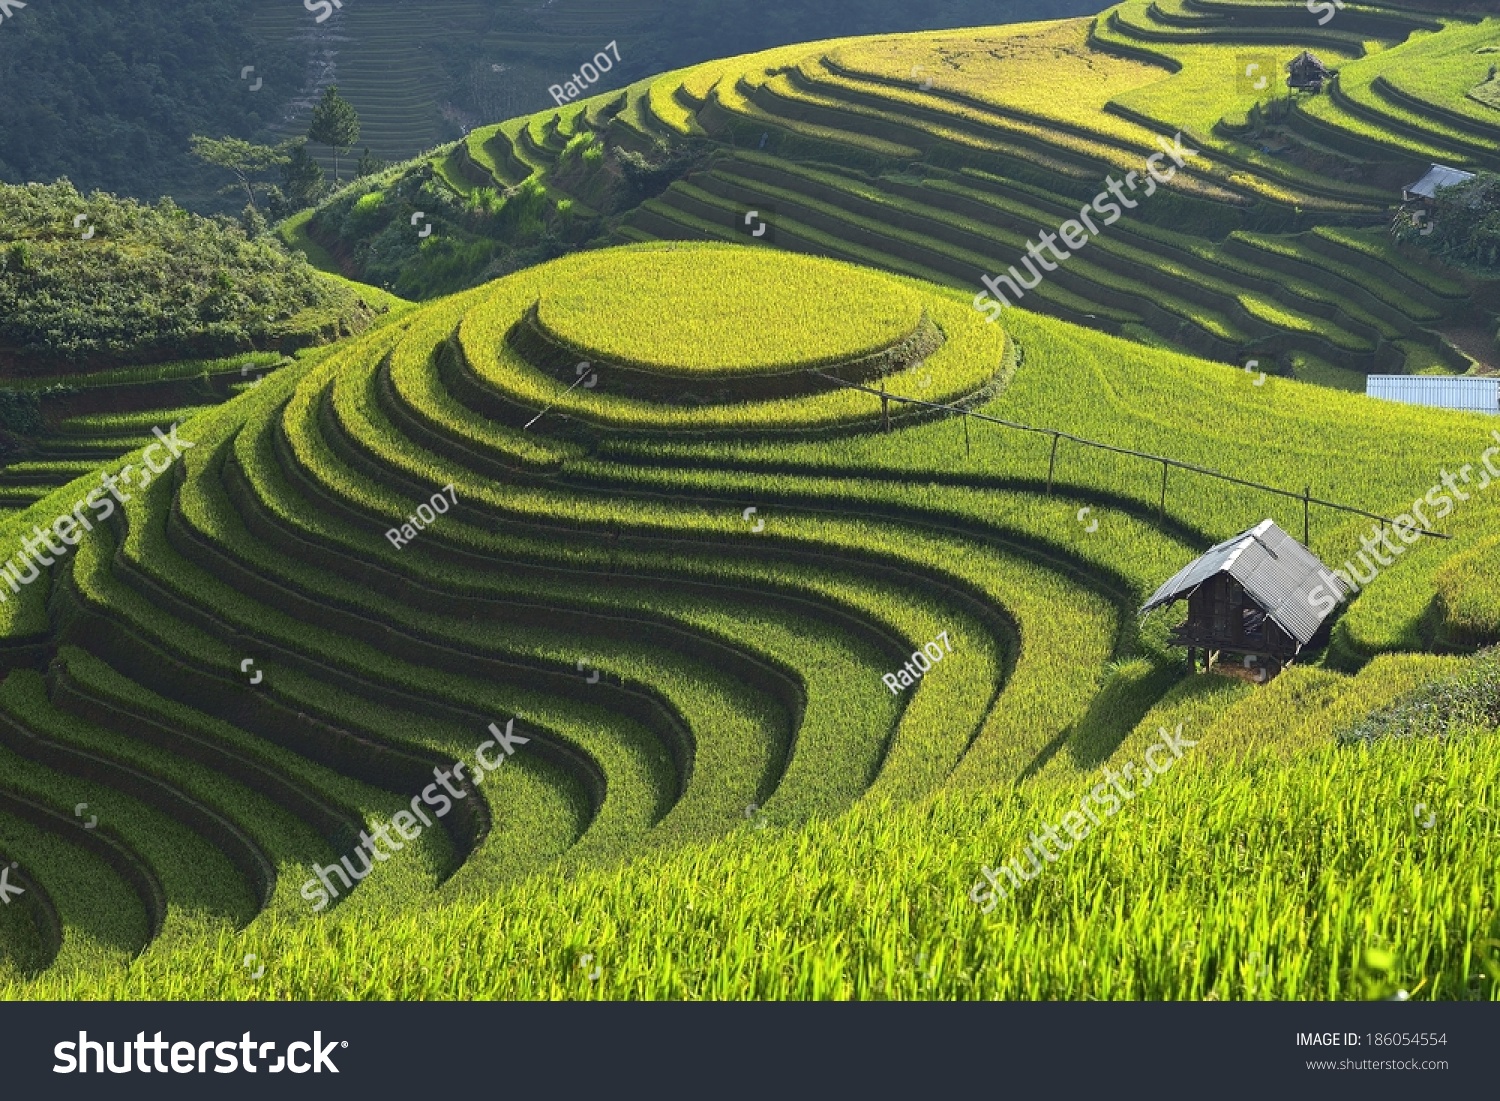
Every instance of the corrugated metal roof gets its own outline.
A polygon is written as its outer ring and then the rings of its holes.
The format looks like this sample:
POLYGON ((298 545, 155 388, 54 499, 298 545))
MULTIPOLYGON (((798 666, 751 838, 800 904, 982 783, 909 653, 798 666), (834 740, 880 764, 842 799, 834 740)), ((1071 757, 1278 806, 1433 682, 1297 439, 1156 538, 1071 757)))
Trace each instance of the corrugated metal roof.
POLYGON ((1442 188, 1456 186, 1474 179, 1476 174, 1440 165, 1434 164, 1429 171, 1421 180, 1405 189, 1407 194, 1419 196, 1429 199, 1435 199, 1438 190, 1442 188))
POLYGON ((1492 414, 1500 413, 1500 377, 1464 376, 1459 377, 1420 375, 1369 375, 1367 379, 1366 395, 1373 398, 1431 407, 1492 414))
POLYGON ((1261 524, 1214 547, 1166 582, 1141 610, 1141 615, 1186 597, 1211 578, 1225 572, 1236 579, 1265 614, 1302 645, 1310 643, 1334 608, 1320 610, 1308 595, 1321 584, 1330 587, 1333 599, 1341 601, 1350 591, 1318 558, 1268 518, 1261 524), (1330 585, 1325 574, 1333 579, 1330 585))

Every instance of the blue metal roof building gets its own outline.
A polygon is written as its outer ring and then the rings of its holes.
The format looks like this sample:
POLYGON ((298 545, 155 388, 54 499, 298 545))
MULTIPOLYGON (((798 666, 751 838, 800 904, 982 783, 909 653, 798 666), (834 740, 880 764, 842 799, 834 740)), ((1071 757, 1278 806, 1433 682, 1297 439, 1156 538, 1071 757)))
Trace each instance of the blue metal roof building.
POLYGON ((1500 414, 1500 376, 1372 375, 1367 378, 1366 396, 1388 401, 1475 413, 1500 414))

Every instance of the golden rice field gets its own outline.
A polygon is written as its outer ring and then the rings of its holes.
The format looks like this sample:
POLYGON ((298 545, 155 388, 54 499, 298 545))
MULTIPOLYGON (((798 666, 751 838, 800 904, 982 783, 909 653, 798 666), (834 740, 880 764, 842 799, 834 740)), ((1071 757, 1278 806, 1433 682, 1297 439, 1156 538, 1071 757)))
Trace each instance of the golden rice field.
POLYGON ((725 247, 705 256, 701 250, 655 250, 632 259, 630 281, 614 278, 618 263, 614 258, 586 259, 573 267, 568 285, 539 299, 538 322, 545 330, 578 352, 611 363, 645 367, 655 371, 686 374, 779 371, 820 366, 873 354, 911 335, 921 319, 921 300, 890 279, 805 257, 790 257, 725 247), (600 314, 613 319, 604 333, 598 324, 600 314))

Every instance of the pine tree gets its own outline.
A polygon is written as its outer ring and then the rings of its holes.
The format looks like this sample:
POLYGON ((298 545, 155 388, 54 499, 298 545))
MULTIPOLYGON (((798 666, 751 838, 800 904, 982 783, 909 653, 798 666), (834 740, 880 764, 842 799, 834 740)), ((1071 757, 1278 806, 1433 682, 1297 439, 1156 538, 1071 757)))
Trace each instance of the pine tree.
POLYGON ((331 85, 326 89, 320 102, 315 106, 307 137, 311 140, 328 146, 332 149, 335 161, 335 187, 339 181, 339 149, 350 149, 359 140, 360 124, 355 108, 341 96, 336 85, 331 85))
POLYGON ((306 141, 301 141, 292 146, 289 159, 282 169, 284 196, 296 210, 315 204, 325 191, 325 174, 322 168, 308 153, 306 141))
POLYGON ((233 137, 216 139, 195 135, 190 140, 193 155, 206 164, 225 169, 233 174, 237 182, 219 193, 227 194, 242 190, 250 206, 254 207, 256 192, 264 192, 268 185, 253 178, 259 174, 286 163, 287 157, 284 145, 275 147, 259 145, 233 137))

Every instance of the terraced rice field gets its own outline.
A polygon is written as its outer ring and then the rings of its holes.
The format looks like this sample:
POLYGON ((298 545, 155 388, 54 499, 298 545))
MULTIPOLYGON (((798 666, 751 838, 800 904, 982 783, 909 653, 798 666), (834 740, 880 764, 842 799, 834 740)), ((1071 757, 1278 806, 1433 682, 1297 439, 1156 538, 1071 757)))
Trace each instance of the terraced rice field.
MULTIPOLYGON (((1369 949, 1401 946, 1390 980, 1435 997, 1495 997, 1470 950, 1494 915, 1495 835, 1463 820, 1413 837, 1408 794, 1494 812, 1497 734, 1359 749, 1335 744, 1338 726, 1465 662, 1425 651, 1500 642, 1495 496, 1475 500, 1358 599, 1339 627, 1347 670, 1299 668, 1266 688, 1185 676, 1160 616, 1138 623, 1133 609, 1200 546, 1287 510, 1248 486, 1179 485, 1158 518, 1156 477, 1124 455, 1064 447, 1049 486, 1045 445, 926 406, 882 407, 881 390, 1198 462, 1278 485, 1317 471, 1317 494, 1391 512, 1486 445, 1485 420, 1400 410, 1289 381, 1252 389, 1242 372, 1020 312, 990 326, 963 292, 811 257, 769 269, 763 248, 661 242, 571 256, 389 318, 370 332, 284 366, 228 402, 185 420, 179 467, 131 493, 57 564, 0 603, 0 854, 16 863, 28 908, 0 923, 0 997, 1364 997, 1369 949), (1142 746, 1160 724, 1182 720, 1202 746, 1111 835, 991 916, 970 901, 977 869, 1142 746), (340 860, 439 786, 450 791, 428 825, 328 898, 340 860), (630 289, 645 304, 668 286, 690 315, 718 318, 718 341, 618 309, 630 289), (949 649, 910 690, 892 692, 882 677, 938 637, 949 649), (817 294, 851 307, 804 330, 783 321, 790 303, 817 294), (492 723, 526 740, 488 773, 492 723), (1270 882, 1262 861, 1320 865, 1304 882, 1270 882), (269 964, 259 979, 240 965, 252 952, 269 964), (1300 916, 1319 905, 1316 936, 1300 916)), ((4 550, 100 482, 96 470, 0 524, 4 550)), ((1336 560, 1357 543, 1359 524, 1317 516, 1314 546, 1336 560)))
POLYGON ((42 390, 41 409, 46 428, 37 440, 33 454, 0 467, 0 510, 14 511, 28 507, 62 486, 154 441, 153 428, 165 429, 229 398, 240 388, 256 385, 267 374, 292 360, 275 353, 251 353, 218 361, 179 363, 74 376, 47 377, 34 381, 32 388, 42 390))
MULTIPOLYGON (((1384 228, 1402 192, 1434 159, 1461 167, 1492 167, 1500 116, 1467 94, 1488 72, 1479 47, 1497 39, 1497 20, 1442 18, 1392 4, 1363 5, 1323 28, 1301 8, 1245 2, 1128 0, 1094 19, 813 43, 697 66, 542 114, 476 130, 432 160, 458 197, 484 185, 504 191, 532 179, 577 216, 593 217, 604 240, 747 240, 749 212, 769 212, 777 248, 833 257, 976 291, 981 275, 1015 264, 1038 232, 1071 217, 1113 178, 1138 170, 1166 137, 1181 134, 1198 153, 1160 195, 1104 234, 1027 296, 1027 308, 1217 360, 1362 392, 1366 373, 1467 372, 1476 362, 1447 337, 1475 307, 1475 286, 1392 246, 1384 228), (707 161, 660 194, 616 215, 600 216, 595 178, 576 160, 579 142, 655 156, 699 142, 707 161), (1306 47, 1342 71, 1327 93, 1301 97, 1285 119, 1285 65, 1306 47)), ((1487 324, 1496 304, 1483 299, 1487 324)))
MULTIPOLYGON (((343 179, 348 180, 363 148, 386 162, 402 162, 452 136, 458 128, 444 118, 440 93, 451 81, 444 59, 446 43, 470 38, 488 25, 484 6, 474 0, 448 0, 436 6, 410 0, 373 0, 369 3, 347 4, 321 25, 299 4, 258 4, 255 19, 256 32, 265 39, 307 42, 311 58, 307 87, 277 133, 284 137, 305 135, 313 105, 324 87, 335 83, 360 115, 361 137, 353 153, 340 158, 343 179)), ((335 165, 331 150, 314 145, 309 151, 323 164, 331 184, 335 165)))
MULTIPOLYGON (((307 42, 312 61, 299 104, 277 131, 287 137, 305 134, 314 102, 323 87, 335 83, 360 114, 362 136, 351 157, 342 158, 345 180, 364 147, 386 163, 402 163, 467 129, 466 116, 455 107, 453 93, 459 90, 486 118, 503 117, 548 101, 545 87, 572 72, 606 43, 663 18, 662 0, 621 0, 604 5, 591 0, 556 0, 541 6, 518 0, 445 0, 437 5, 411 0, 365 0, 346 4, 321 25, 298 2, 256 5, 256 32, 265 39, 307 42), (462 43, 461 61, 452 44, 462 43)), ((334 159, 328 149, 312 146, 311 151, 332 178, 334 159)))
MULTIPOLYGON (((0 473, 0 676, 0 857, 25 895, 0 909, 0 998, 1266 998, 1499 998, 1500 732, 1483 723, 1434 738, 1345 738, 1370 714, 1485 667, 1474 651, 1500 644, 1500 493, 1482 480, 1339 614, 1328 649, 1265 685, 1186 673, 1167 615, 1135 612, 1158 585, 1206 547, 1270 517, 1300 536, 1307 496, 1393 517, 1496 444, 1495 419, 1381 404, 1350 394, 1369 372, 1468 370, 1445 330, 1495 326, 1493 287, 1392 245, 1385 227, 1401 188, 1431 161, 1493 168, 1500 123, 1483 90, 1500 21, 1365 2, 1320 27, 1301 5, 1253 0, 1127 0, 1095 19, 813 43, 693 67, 560 108, 484 127, 377 182, 368 213, 403 221, 415 193, 446 234, 462 214, 538 191, 545 215, 590 225, 594 247, 417 306, 397 300, 369 332, 295 357, 255 356, 66 379, 38 453, 0 473), (979 283, 1178 133, 1199 152, 1152 202, 1110 228, 993 324, 973 304, 979 283), (1179 724, 1191 745, 1172 773, 1037 882, 984 908, 981 875, 1179 724), (692 165, 648 199, 613 208, 608 183, 628 152, 692 165), (87 499, 111 504, 48 565, 23 574, 25 540, 87 499), (1331 90, 1285 109, 1281 67, 1307 48, 1341 70, 1331 90), (160 427, 191 443, 166 476, 128 481, 160 427)), ((433 92, 447 59, 398 69, 396 43, 481 34, 502 76, 571 65, 653 7, 561 2, 486 31, 479 5, 360 0, 316 32, 293 3, 261 12, 268 30, 361 45, 336 78, 365 118, 365 145, 390 160, 433 144, 449 125, 433 92)), ((1309 546, 1331 564, 1369 547, 1370 519, 1313 505, 1309 546)), ((283 231, 311 249, 350 255, 310 217, 283 231)))

